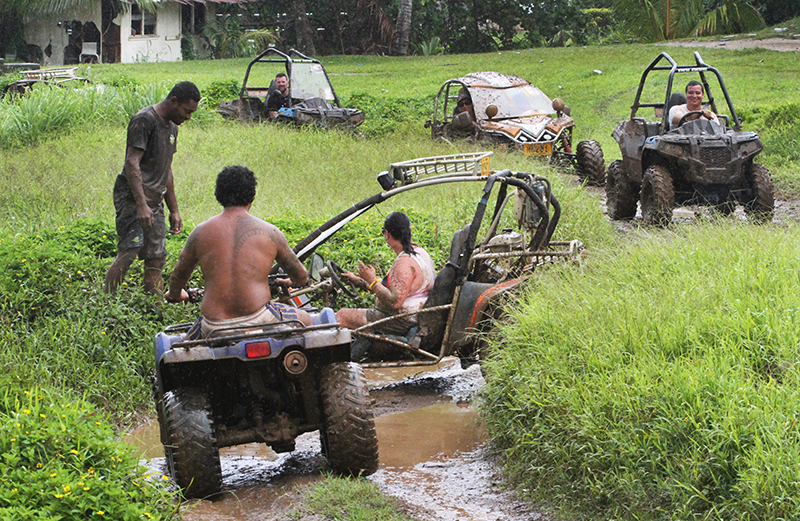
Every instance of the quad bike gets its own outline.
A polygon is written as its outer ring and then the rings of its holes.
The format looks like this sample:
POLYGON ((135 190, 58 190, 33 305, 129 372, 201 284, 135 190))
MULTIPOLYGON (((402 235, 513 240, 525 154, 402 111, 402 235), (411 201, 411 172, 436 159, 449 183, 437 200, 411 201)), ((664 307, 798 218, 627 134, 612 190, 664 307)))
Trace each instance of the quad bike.
POLYGON ((425 123, 425 128, 431 128, 432 139, 464 137, 491 143, 507 143, 521 150, 525 156, 546 157, 555 163, 568 165, 575 170, 580 180, 590 185, 602 186, 605 178, 605 166, 603 152, 599 143, 593 140, 580 141, 573 151, 572 131, 575 125, 570 109, 562 100, 557 98, 552 100, 539 89, 526 80, 517 76, 492 72, 478 72, 446 81, 439 90, 434 102, 433 118, 425 123), (458 104, 465 100, 470 100, 472 111, 458 111, 458 104))
POLYGON ((311 125, 326 128, 354 129, 365 121, 361 110, 342 107, 322 63, 318 60, 306 56, 294 49, 284 53, 274 48, 268 48, 253 59, 248 65, 238 99, 221 103, 217 110, 225 119, 233 119, 245 122, 258 121, 269 121, 299 125, 311 125), (289 79, 289 92, 290 106, 277 111, 277 115, 271 119, 266 106, 266 101, 270 93, 275 90, 275 72, 284 72, 289 79), (270 68, 269 64, 280 64, 280 69, 274 68, 270 68), (253 86, 254 78, 257 85, 260 81, 265 86, 253 86), (254 66, 258 66, 254 72, 254 66))
POLYGON ((719 71, 704 63, 698 52, 694 52, 696 64, 680 66, 666 53, 661 53, 645 70, 641 78, 629 120, 621 121, 612 133, 620 148, 623 158, 610 164, 606 179, 606 191, 609 216, 614 220, 631 219, 636 215, 638 201, 641 205, 642 217, 646 224, 665 226, 671 223, 673 207, 690 204, 709 205, 722 214, 731 214, 737 204, 742 204, 748 217, 755 222, 771 222, 774 210, 774 188, 768 169, 754 161, 764 147, 756 133, 741 130, 741 124, 719 71), (675 127, 669 120, 670 107, 687 103, 683 93, 672 91, 675 74, 697 73, 708 99, 707 108, 719 116, 719 122, 697 118, 700 111, 687 113, 675 127), (645 81, 656 71, 668 72, 665 97, 659 102, 641 102, 645 81), (726 102, 728 114, 719 113, 706 73, 714 74, 726 102), (636 116, 639 108, 653 107, 659 120, 651 122, 636 116))
POLYGON ((370 399, 363 371, 359 365, 350 362, 351 331, 338 327, 330 307, 313 314, 314 326, 302 327, 300 323, 283 322, 264 326, 231 328, 212 338, 186 341, 184 334, 192 323, 170 326, 155 338, 156 369, 153 383, 155 404, 169 473, 188 498, 212 497, 221 491, 222 481, 219 452, 222 447, 251 443, 265 443, 276 452, 294 451, 296 437, 303 433, 319 430, 323 454, 334 472, 354 476, 371 474, 378 469, 378 445, 370 399))

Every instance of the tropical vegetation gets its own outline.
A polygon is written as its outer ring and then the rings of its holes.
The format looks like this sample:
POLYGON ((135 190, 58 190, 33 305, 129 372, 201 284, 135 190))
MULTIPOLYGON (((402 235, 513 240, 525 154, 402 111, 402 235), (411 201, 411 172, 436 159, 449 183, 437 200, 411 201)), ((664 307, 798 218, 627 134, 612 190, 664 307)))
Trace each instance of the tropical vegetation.
MULTIPOLYGON (((174 507, 163 498, 162 479, 141 469, 114 437, 151 413, 152 336, 167 324, 191 320, 199 312, 195 306, 168 306, 141 291, 142 263, 136 263, 117 296, 101 293, 102 279, 115 251, 111 186, 122 165, 126 120, 134 110, 160 98, 178 79, 194 80, 206 97, 194 119, 181 127, 174 166, 178 196, 187 231, 219 210, 212 193, 215 173, 228 164, 246 164, 259 174, 259 194, 252 212, 278 225, 293 243, 330 216, 379 190, 375 177, 389 162, 483 148, 483 143, 432 141, 423 125, 432 110, 431 100, 444 80, 477 70, 497 70, 529 78, 550 95, 564 98, 577 122, 575 140, 594 138, 602 144, 608 162, 620 156, 610 130, 628 115, 642 69, 665 49, 681 63, 691 62, 693 49, 635 44, 406 57, 336 56, 323 60, 341 99, 367 113, 363 136, 223 121, 213 110, 214 104, 237 91, 248 58, 166 64, 96 65, 79 71, 95 83, 75 91, 40 88, 0 105, 0 363, 4 367, 0 435, 6 481, 0 481, 0 509, 44 509, 53 517, 80 519, 91 513, 117 519, 129 515, 169 518, 174 507), (87 482, 89 468, 103 475, 107 490, 87 482)), ((590 252, 584 264, 540 271, 520 301, 509 304, 509 317, 486 370, 488 386, 481 406, 510 479, 534 501, 546 502, 576 518, 633 519, 781 519, 798 517, 800 498, 794 479, 800 456, 800 438, 796 435, 797 299, 796 224, 789 218, 766 227, 702 216, 664 231, 638 228, 636 221, 622 234, 605 219, 596 191, 578 186, 575 177, 505 149, 494 150, 493 166, 541 173, 551 178, 564 210, 557 237, 582 239, 590 252)), ((772 51, 701 49, 702 58, 722 71, 746 130, 759 131, 766 148, 759 158, 773 173, 781 200, 799 198, 800 95, 796 88, 796 56, 772 51)), ((410 213, 416 238, 442 263, 451 235, 473 212, 477 194, 444 186, 440 191, 397 199, 393 207, 410 213)), ((379 240, 381 215, 366 215, 321 252, 348 268, 362 258, 386 270, 391 254, 379 240)), ((187 235, 169 238, 169 271, 187 235)))

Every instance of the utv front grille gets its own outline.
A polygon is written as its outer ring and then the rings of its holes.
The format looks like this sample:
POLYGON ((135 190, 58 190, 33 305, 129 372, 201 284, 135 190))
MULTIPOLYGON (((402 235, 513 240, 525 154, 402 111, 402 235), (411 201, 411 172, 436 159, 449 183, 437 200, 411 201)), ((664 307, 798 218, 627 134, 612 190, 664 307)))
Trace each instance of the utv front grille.
POLYGON ((704 147, 700 149, 701 155, 701 161, 708 167, 724 167, 730 160, 730 156, 729 149, 725 147, 704 147))

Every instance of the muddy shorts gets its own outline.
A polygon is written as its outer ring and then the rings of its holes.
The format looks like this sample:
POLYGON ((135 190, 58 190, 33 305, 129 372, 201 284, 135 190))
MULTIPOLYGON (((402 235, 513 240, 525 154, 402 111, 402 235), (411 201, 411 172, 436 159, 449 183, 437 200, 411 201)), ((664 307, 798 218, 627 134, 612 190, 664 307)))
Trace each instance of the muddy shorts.
POLYGON ((223 320, 215 320, 205 319, 201 316, 191 327, 183 340, 197 340, 203 338, 207 338, 218 329, 225 328, 253 326, 263 325, 280 322, 287 322, 299 320, 296 308, 277 302, 270 302, 263 308, 250 315, 223 320))
POLYGON ((166 229, 163 203, 153 210, 154 219, 153 224, 146 232, 142 229, 136 214, 136 204, 128 199, 119 197, 115 192, 114 202, 116 213, 116 229, 118 237, 118 250, 122 251, 134 249, 138 250, 138 257, 143 260, 152 259, 165 259, 167 254, 166 247, 166 229))
MULTIPOLYGON (((416 316, 405 316, 407 317, 398 318, 380 324, 375 327, 373 331, 380 333, 398 335, 404 336, 408 333, 409 329, 418 323, 416 316)), ((370 308, 366 310, 366 318, 368 323, 392 316, 374 308, 370 308)))

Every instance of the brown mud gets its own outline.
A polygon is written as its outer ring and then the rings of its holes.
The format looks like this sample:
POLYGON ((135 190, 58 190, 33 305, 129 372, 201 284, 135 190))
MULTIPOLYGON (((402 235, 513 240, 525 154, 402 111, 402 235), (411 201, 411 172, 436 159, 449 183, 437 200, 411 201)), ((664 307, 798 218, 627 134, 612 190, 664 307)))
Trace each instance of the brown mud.
MULTIPOLYGON (((474 402, 477 393, 484 383, 478 366, 463 370, 457 360, 449 359, 439 365, 428 368, 366 369, 375 414, 380 454, 380 469, 368 478, 385 493, 396 498, 407 514, 420 521, 509 521, 549 520, 553 517, 544 509, 538 510, 520 500, 515 492, 504 488, 501 474, 490 453, 486 435, 474 402)), ((263 444, 253 444, 220 450, 223 479, 223 494, 216 501, 194 501, 185 503, 182 509, 185 521, 224 521, 245 520, 274 521, 299 518, 315 521, 323 519, 302 510, 303 490, 326 479, 325 459, 320 455, 319 435, 315 432, 299 436, 294 453, 277 454, 263 444)), ((165 464, 156 421, 152 420, 128 434, 126 439, 140 451, 144 462, 158 477, 165 471, 165 464)))

